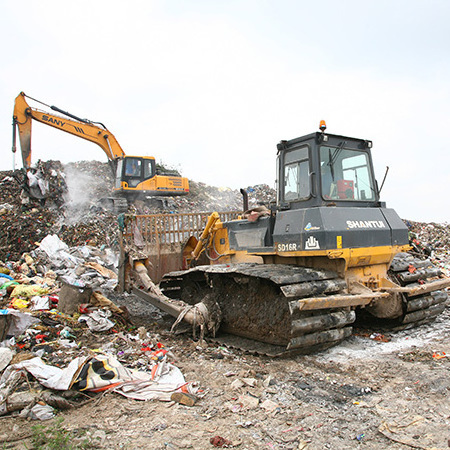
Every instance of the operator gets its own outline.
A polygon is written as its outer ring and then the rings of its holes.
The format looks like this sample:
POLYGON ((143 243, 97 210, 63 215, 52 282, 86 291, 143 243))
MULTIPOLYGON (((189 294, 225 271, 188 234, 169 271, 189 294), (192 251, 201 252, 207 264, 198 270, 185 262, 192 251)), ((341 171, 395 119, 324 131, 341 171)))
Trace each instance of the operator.
POLYGON ((139 176, 139 168, 137 163, 135 159, 133 159, 127 161, 125 175, 128 176, 139 176))
POLYGON ((325 198, 332 198, 336 195, 335 189, 336 191, 335 185, 334 185, 330 167, 327 163, 323 163, 321 170, 322 195, 325 198))

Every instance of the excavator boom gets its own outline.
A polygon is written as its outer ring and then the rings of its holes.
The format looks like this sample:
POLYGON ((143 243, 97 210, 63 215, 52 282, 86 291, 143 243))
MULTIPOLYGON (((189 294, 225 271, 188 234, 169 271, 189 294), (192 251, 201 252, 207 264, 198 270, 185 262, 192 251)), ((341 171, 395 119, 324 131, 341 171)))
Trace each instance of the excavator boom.
POLYGON ((113 190, 113 198, 108 199, 108 205, 121 203, 121 208, 125 208, 127 201, 141 200, 146 201, 156 196, 176 196, 189 194, 189 180, 176 174, 158 172, 154 156, 127 156, 113 134, 101 123, 83 119, 54 106, 47 105, 26 95, 22 91, 15 99, 13 118, 13 154, 16 150, 16 133, 18 129, 23 165, 26 170, 31 169, 31 159, 32 151, 31 147, 32 121, 35 120, 39 122, 96 144, 101 147, 107 156, 115 179, 113 190), (58 115, 32 107, 28 104, 26 97, 41 104, 62 115, 58 115))
POLYGON ((87 120, 78 118, 54 106, 50 106, 51 109, 73 118, 71 119, 45 112, 35 108, 30 107, 26 100, 26 94, 22 92, 16 97, 15 102, 13 118, 13 125, 17 125, 19 131, 19 135, 23 164, 25 168, 31 167, 31 143, 32 119, 94 143, 100 146, 107 156, 109 161, 113 161, 119 158, 123 158, 125 153, 116 139, 103 125, 99 126, 87 120))

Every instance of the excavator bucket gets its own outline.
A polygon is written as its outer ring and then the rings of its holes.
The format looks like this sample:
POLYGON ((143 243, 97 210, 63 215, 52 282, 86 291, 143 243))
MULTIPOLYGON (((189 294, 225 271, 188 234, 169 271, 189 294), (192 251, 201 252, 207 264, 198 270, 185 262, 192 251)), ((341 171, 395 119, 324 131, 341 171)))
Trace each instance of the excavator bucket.
MULTIPOLYGON (((26 104, 24 93, 21 93, 16 97, 13 115, 13 126, 19 128, 19 140, 20 142, 23 166, 26 169, 30 168, 31 164, 31 145, 32 123, 31 117, 26 113, 29 109, 27 102, 26 104)), ((15 141, 12 146, 16 146, 15 141)), ((13 134, 15 140, 15 131, 13 134)))

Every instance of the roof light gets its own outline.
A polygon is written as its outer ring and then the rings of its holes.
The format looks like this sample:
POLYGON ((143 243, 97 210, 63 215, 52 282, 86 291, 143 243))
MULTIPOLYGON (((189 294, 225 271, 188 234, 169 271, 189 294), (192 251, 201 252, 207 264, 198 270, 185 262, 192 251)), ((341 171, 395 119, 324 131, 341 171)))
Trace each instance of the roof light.
POLYGON ((319 127, 322 132, 324 132, 326 129, 326 124, 325 120, 321 120, 320 123, 319 127))

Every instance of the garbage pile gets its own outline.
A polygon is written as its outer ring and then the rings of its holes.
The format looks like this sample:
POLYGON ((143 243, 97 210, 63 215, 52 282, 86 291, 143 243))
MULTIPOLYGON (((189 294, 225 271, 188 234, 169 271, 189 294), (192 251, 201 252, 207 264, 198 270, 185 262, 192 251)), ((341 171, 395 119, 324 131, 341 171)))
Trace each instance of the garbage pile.
MULTIPOLYGON (((189 180, 190 192, 188 196, 172 197, 158 197, 157 201, 146 204, 138 202, 130 208, 130 213, 146 214, 178 212, 208 212, 217 210, 224 211, 241 211, 243 207, 243 199, 240 190, 226 187, 218 187, 210 186, 200 182, 189 180)), ((81 194, 74 186, 72 180, 76 179, 78 185, 82 182, 83 191, 88 194, 86 200, 92 205, 96 204, 99 199, 110 196, 113 183, 112 173, 109 164, 93 161, 83 161, 74 163, 70 163, 64 166, 69 191, 66 197, 66 204, 74 203, 81 194)), ((248 195, 249 208, 263 205, 267 207, 276 200, 276 190, 265 184, 243 187, 248 195)))
MULTIPOLYGON (((39 160, 33 169, 25 175, 29 178, 34 176, 35 177, 34 183, 37 183, 42 193, 44 199, 47 206, 54 206, 58 208, 64 204, 64 196, 67 192, 67 188, 64 170, 63 166, 60 161, 43 161, 39 160)), ((23 184, 22 204, 27 205, 34 202, 32 198, 27 198, 27 190, 32 189, 33 183, 31 179, 29 182, 23 184)))
POLYGON ((34 208, 31 210, 22 212, 21 210, 10 203, 0 203, 0 225, 1 229, 0 238, 0 260, 18 260, 24 252, 28 252, 42 239, 48 234, 56 222, 57 218, 54 212, 43 208, 34 208))
POLYGON ((158 335, 150 334, 143 326, 137 329, 131 322, 126 307, 117 305, 103 294, 111 293, 117 283, 117 258, 111 249, 86 246, 70 248, 55 235, 47 235, 32 252, 23 254, 19 261, 0 261, 0 415, 13 414, 23 418, 49 420, 60 410, 79 406, 105 390, 114 391, 126 397, 141 400, 192 402, 197 390, 196 383, 185 381, 183 374, 171 361, 174 357, 169 348, 165 348, 158 335))
POLYGON ((20 207, 20 193, 24 179, 23 176, 23 172, 19 171, 2 171, 0 178, 0 191, 1 193, 0 210, 3 214, 7 210, 11 209, 15 207, 20 207))
MULTIPOLYGON (((40 240, 49 234, 57 234, 69 247, 87 244, 112 247, 117 246, 118 234, 116 215, 100 206, 98 201, 110 195, 113 182, 111 170, 108 164, 94 161, 84 161, 62 165, 59 161, 38 162, 39 169, 49 187, 49 197, 43 202, 31 199, 24 203, 22 197, 24 174, 23 170, 0 172, 0 225, 2 229, 0 236, 0 260, 19 260, 23 253, 30 252, 40 240)), ((216 210, 227 211, 243 211, 243 201, 241 193, 237 190, 209 186, 190 180, 191 193, 184 197, 164 197, 154 204, 145 205, 138 202, 129 208, 130 213, 146 214, 180 212, 208 212, 216 210)), ((275 191, 265 184, 246 188, 250 208, 264 204, 268 206, 270 202, 275 200, 275 191)))
POLYGON ((410 220, 405 220, 405 222, 408 227, 410 235, 410 242, 415 252, 422 255, 429 257, 436 266, 440 267, 443 272, 448 276, 450 276, 450 228, 448 224, 426 223, 415 222, 410 220))
MULTIPOLYGON (((35 246, 35 242, 37 242, 47 235, 49 228, 54 224, 58 217, 58 214, 55 208, 43 208, 42 203, 37 200, 32 200, 24 193, 25 177, 25 171, 19 170, 17 171, 8 171, 0 173, 0 222, 1 226, 0 241, 0 258, 11 258, 15 260, 23 253, 28 251, 35 246)), ((53 186, 55 197, 63 202, 62 198, 56 194, 56 188, 53 183, 46 183, 50 186, 53 186)), ((41 164, 42 170, 45 172, 51 164, 41 164)))
POLYGON ((23 253, 29 252, 44 238, 50 234, 57 234, 70 246, 89 244, 111 246, 116 245, 118 236, 117 217, 106 211, 88 212, 78 223, 65 223, 64 211, 48 209, 44 207, 36 207, 23 211, 18 207, 0 201, 0 260, 19 260, 23 253))
POLYGON ((60 162, 50 161, 46 163, 40 163, 41 171, 44 175, 49 187, 50 197, 43 202, 29 198, 24 203, 23 198, 24 171, 20 170, 0 172, 0 260, 19 260, 23 253, 29 252, 44 238, 50 234, 57 234, 70 246, 76 246, 88 243, 94 243, 99 246, 113 246, 117 241, 117 233, 116 216, 107 211, 97 208, 92 208, 92 203, 84 203, 82 208, 78 207, 74 209, 73 205, 69 200, 69 192, 65 183, 66 177, 60 162))
POLYGON ((28 173, 24 169, 13 171, 9 171, 1 172, 0 184, 1 190, 1 200, 0 204, 20 207, 24 210, 39 206, 46 204, 47 208, 60 208, 64 203, 64 196, 67 191, 64 169, 61 162, 52 160, 44 162, 39 160, 28 173))
MULTIPOLYGON (((183 197, 178 200, 178 209, 185 211, 195 211, 199 212, 220 210, 221 211, 242 211, 243 207, 243 197, 239 190, 233 190, 229 188, 218 187, 214 187, 201 183, 190 181, 190 193, 188 197, 183 197)), ((245 187, 242 188, 247 192, 249 208, 251 208, 263 205, 267 207, 276 200, 276 191, 265 184, 245 187)))
MULTIPOLYGON (((163 197, 159 198, 160 202, 153 205, 149 204, 145 205, 138 201, 130 210, 131 213, 144 214, 152 214, 164 212, 169 213, 209 212, 216 211, 243 211, 243 197, 240 190, 223 187, 219 187, 209 186, 203 183, 189 180, 190 192, 188 196, 178 197, 163 197)), ((243 188, 248 196, 248 205, 250 209, 262 205, 268 207, 271 203, 275 202, 276 196, 276 191, 263 183, 262 185, 250 186, 243 188)))

